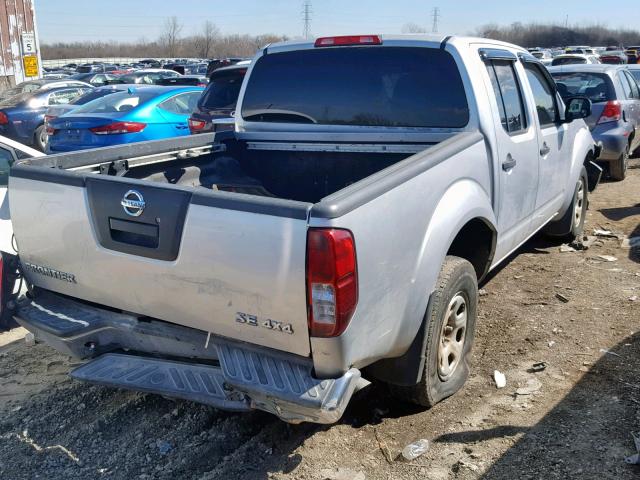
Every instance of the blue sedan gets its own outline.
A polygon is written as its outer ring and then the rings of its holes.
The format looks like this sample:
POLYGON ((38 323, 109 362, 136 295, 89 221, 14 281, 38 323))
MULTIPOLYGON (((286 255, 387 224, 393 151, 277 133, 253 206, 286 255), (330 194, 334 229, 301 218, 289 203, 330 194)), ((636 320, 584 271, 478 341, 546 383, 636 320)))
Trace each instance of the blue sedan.
POLYGON ((94 88, 88 85, 86 86, 62 87, 24 93, 0 102, 0 134, 26 145, 32 146, 44 152, 47 140, 44 122, 45 118, 45 113, 49 106, 67 104, 94 88))
POLYGON ((50 152, 62 152, 78 150, 189 135, 188 119, 203 91, 201 87, 182 87, 136 86, 122 92, 114 93, 93 101, 53 120, 48 124, 49 138, 48 148, 50 152))

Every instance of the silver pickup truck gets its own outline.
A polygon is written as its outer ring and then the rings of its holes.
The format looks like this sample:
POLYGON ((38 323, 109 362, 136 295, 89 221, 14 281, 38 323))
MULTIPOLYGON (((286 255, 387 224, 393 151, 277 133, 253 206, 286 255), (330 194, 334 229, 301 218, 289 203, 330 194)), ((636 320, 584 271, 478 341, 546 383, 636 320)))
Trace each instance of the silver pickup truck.
POLYGON ((589 191, 600 178, 587 172, 599 152, 582 118, 590 114, 590 101, 576 97, 565 107, 547 70, 524 49, 498 42, 474 38, 371 35, 321 38, 313 42, 274 44, 259 51, 244 80, 235 117, 235 131, 26 159, 12 169, 9 190, 12 221, 28 294, 15 302, 14 319, 58 350, 89 361, 72 372, 75 379, 187 399, 230 410, 262 409, 290 422, 333 423, 340 418, 354 392, 371 381, 387 382, 399 397, 428 407, 458 391, 466 381, 477 315, 477 283, 539 229, 565 238, 581 235, 589 191))

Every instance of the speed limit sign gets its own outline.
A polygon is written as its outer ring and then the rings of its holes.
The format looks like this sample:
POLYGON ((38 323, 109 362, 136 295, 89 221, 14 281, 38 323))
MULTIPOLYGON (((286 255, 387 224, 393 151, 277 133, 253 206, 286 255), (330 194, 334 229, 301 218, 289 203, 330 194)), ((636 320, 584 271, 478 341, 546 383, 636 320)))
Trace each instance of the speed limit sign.
POLYGON ((34 33, 22 33, 21 37, 22 41, 22 55, 31 55, 36 53, 36 48, 35 37, 34 33))

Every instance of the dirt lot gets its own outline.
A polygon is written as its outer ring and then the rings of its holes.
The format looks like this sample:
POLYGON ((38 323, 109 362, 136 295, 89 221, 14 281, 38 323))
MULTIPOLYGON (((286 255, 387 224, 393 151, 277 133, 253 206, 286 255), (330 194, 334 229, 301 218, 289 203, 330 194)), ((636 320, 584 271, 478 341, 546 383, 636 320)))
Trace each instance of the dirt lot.
MULTIPOLYGON (((640 466, 626 465, 623 457, 635 453, 631 432, 640 431, 640 250, 624 248, 618 238, 604 238, 586 251, 564 253, 543 237, 536 237, 486 283, 481 301, 472 377, 463 391, 429 411, 403 405, 389 398, 383 388, 373 387, 358 393, 340 424, 327 427, 311 425, 289 426, 264 413, 233 414, 186 402, 81 384, 65 376, 74 363, 45 345, 27 346, 18 330, 0 335, 0 478, 8 480, 41 478, 180 479, 418 479, 526 478, 638 479, 640 466), (424 437, 432 443, 428 453, 410 463, 396 459, 404 445, 424 437), (506 374, 507 386, 499 391, 491 379, 495 368, 506 374), (538 373, 528 372, 535 362, 546 362, 546 369, 538 373), (518 386, 535 390, 531 395, 515 394, 518 386), (615 261, 604 261, 599 255, 615 256, 615 261)), ((640 162, 636 161, 628 179, 621 183, 604 183, 592 197, 587 232, 601 228, 629 236, 640 236, 640 162)))

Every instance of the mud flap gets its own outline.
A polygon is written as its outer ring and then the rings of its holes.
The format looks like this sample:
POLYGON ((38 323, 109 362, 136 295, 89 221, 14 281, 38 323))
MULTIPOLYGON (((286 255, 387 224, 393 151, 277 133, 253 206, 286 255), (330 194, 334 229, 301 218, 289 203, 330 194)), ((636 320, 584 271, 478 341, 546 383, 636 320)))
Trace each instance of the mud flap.
POLYGON ((603 171, 602 167, 596 164, 595 161, 589 161, 585 163, 585 167, 587 172, 588 182, 588 190, 590 193, 594 191, 600 182, 603 171))

